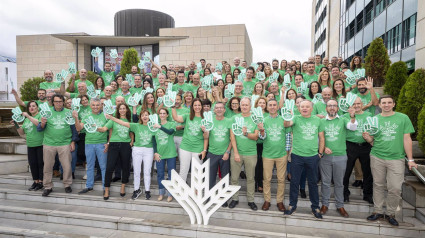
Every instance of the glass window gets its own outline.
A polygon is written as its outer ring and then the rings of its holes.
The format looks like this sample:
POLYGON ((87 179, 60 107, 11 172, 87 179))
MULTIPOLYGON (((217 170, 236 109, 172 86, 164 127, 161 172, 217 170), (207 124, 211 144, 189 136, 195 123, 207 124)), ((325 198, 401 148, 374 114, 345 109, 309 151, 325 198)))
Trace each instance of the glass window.
POLYGON ((374 17, 373 5, 373 1, 371 1, 365 8, 364 13, 365 11, 365 25, 366 25, 370 22, 371 22, 374 17))
POLYGON ((396 1, 387 8, 387 29, 391 29, 402 22, 402 7, 403 1, 396 1))
POLYGON ((414 14, 403 22, 403 30, 402 36, 403 34, 403 40, 402 47, 405 48, 411 45, 415 44, 416 34, 416 14, 414 14))
POLYGON ((386 33, 387 47, 389 55, 399 51, 401 48, 401 24, 398 25, 390 30, 386 33))
POLYGON ((363 12, 361 12, 356 18, 356 33, 360 31, 363 27, 363 12))
POLYGON ((373 24, 370 24, 366 26, 363 30, 364 34, 363 35, 364 39, 363 37, 363 44, 369 44, 373 39, 373 24))
POLYGON ((356 14, 359 14, 361 11, 362 13, 362 11, 364 7, 364 0, 357 0, 356 3, 356 14))
POLYGON ((413 47, 406 48, 402 50, 402 56, 401 60, 403 61, 407 61, 415 58, 415 54, 416 50, 415 52, 416 47, 415 46, 411 46, 413 47))
POLYGON ((348 55, 353 55, 355 51, 354 50, 354 39, 351 39, 348 43, 348 55))
POLYGON ((401 52, 397 52, 393 54, 389 56, 389 57, 391 61, 392 62, 396 62, 400 61, 401 52))
POLYGON ((378 16, 385 8, 385 0, 377 0, 377 2, 375 8, 375 15, 378 16))
POLYGON ((356 34, 355 39, 355 51, 358 51, 362 49, 363 45, 363 31, 360 31, 360 32, 356 34))
POLYGON ((356 15, 355 8, 356 7, 355 4, 352 4, 349 10, 349 16, 348 21, 350 22, 354 20, 356 15))
POLYGON ((354 4, 355 0, 346 0, 346 9, 348 9, 352 4, 353 2, 354 4))

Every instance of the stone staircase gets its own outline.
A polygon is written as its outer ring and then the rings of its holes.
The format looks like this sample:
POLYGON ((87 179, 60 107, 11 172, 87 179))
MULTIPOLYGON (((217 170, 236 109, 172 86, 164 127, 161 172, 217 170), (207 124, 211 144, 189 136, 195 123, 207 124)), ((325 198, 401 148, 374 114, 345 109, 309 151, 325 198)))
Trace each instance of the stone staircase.
MULTIPOLYGON (((76 193, 85 187, 85 181, 81 179, 86 171, 81 167, 77 167, 76 178, 73 182, 73 193, 67 195, 59 178, 55 178, 53 192, 46 198, 41 196, 41 191, 27 191, 32 182, 26 161, 26 155, 16 154, 27 150, 19 149, 23 141, 0 139, 0 170, 18 162, 13 160, 20 160, 19 169, 6 173, 0 174, 0 237, 148 237, 290 237, 425 237, 425 229, 424 186, 411 176, 407 176, 403 189, 403 199, 400 210, 397 215, 401 225, 395 229, 384 220, 376 222, 367 222, 366 218, 374 207, 362 200, 362 191, 358 188, 351 188, 350 202, 344 205, 351 218, 343 218, 336 212, 333 197, 328 213, 323 220, 316 220, 310 213, 310 200, 300 198, 296 214, 287 217, 276 209, 274 197, 270 211, 262 211, 263 196, 260 192, 255 194, 255 202, 259 207, 259 211, 251 211, 247 205, 246 196, 246 180, 241 181, 240 203, 235 209, 221 208, 211 217, 209 226, 191 225, 188 216, 177 202, 157 201, 158 189, 156 174, 153 173, 151 191, 153 197, 149 200, 145 200, 143 195, 135 201, 131 200, 132 182, 126 187, 127 195, 123 198, 119 197, 120 182, 112 183, 109 201, 103 201, 101 182, 96 182, 93 191, 85 195, 80 195, 76 193), (13 144, 12 149, 2 144, 13 144), (8 153, 1 148, 9 148, 8 153)), ((289 185, 287 181, 285 192, 285 205, 288 205, 289 185)), ((276 191, 276 179, 272 179, 273 196, 276 191)))

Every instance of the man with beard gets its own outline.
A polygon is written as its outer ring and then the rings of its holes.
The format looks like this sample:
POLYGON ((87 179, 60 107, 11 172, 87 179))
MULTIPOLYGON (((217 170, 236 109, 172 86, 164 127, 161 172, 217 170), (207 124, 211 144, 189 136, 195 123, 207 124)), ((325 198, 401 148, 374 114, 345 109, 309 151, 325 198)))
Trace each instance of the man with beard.
POLYGON ((99 68, 98 63, 98 57, 95 57, 94 60, 94 65, 95 73, 99 74, 104 80, 105 86, 111 85, 110 84, 110 82, 114 80, 117 75, 119 74, 120 70, 120 66, 118 58, 115 59, 116 63, 116 67, 115 71, 112 71, 112 66, 110 62, 106 62, 104 65, 104 71, 99 68))
POLYGON ((361 98, 363 105, 362 111, 368 111, 373 115, 375 115, 375 108, 379 103, 379 94, 374 91, 373 84, 373 79, 369 77, 366 79, 362 77, 362 78, 358 79, 356 84, 357 86, 358 91, 357 96, 361 98))
POLYGON ((75 77, 72 77, 72 80, 70 84, 69 89, 70 92, 74 92, 77 87, 78 89, 78 85, 80 82, 84 82, 85 83, 87 87, 94 84, 88 80, 87 79, 87 70, 85 69, 81 69, 79 72, 80 79, 76 81, 75 82, 75 77))
POLYGON ((132 95, 134 95, 137 91, 137 93, 141 93, 142 89, 143 91, 142 78, 140 74, 136 74, 134 77, 134 83, 135 85, 129 89, 129 90, 131 94, 132 95))
POLYGON ((277 59, 273 59, 272 64, 273 73, 274 72, 278 72, 279 66, 279 61, 277 59))
POLYGON ((331 72, 331 78, 334 82, 337 79, 341 78, 341 72, 338 66, 333 66, 331 70, 330 68, 331 72))
POLYGON ((311 61, 309 61, 307 67, 307 71, 304 75, 304 81, 310 84, 311 82, 316 81, 318 80, 318 76, 315 71, 315 63, 311 61))
POLYGON ((334 55, 331 59, 331 62, 333 66, 338 66, 338 58, 335 56, 334 55))
MULTIPOLYGON (((38 100, 36 101, 38 105, 38 106, 42 103, 46 102, 47 101, 46 94, 46 90, 44 89, 39 89, 37 92, 37 96, 38 100)), ((22 100, 18 95, 17 91, 14 89, 12 89, 11 93, 14 95, 15 99, 19 106, 26 107, 29 102, 30 101, 22 101, 22 100)))
MULTIPOLYGON (((44 73, 44 77, 46 81, 47 82, 44 82, 40 83, 39 87, 40 89, 44 89, 47 91, 54 91, 54 89, 59 89, 60 87, 60 83, 58 82, 53 82, 54 73, 50 70, 45 70, 44 73)), ((76 76, 74 75, 73 75, 74 77, 76 76)))
POLYGON ((331 99, 332 91, 332 89, 328 87, 325 87, 322 92, 322 96, 323 100, 318 102, 314 104, 313 109, 312 115, 315 115, 320 118, 325 118, 326 114, 327 116, 326 106, 327 102, 331 99))

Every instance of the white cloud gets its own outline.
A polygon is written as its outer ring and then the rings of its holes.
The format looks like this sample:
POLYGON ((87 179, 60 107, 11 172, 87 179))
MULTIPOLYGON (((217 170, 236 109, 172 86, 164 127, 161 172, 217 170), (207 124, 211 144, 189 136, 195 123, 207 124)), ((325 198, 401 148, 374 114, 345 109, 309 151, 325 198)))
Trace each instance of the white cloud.
POLYGON ((36 1, 28 0, 3 0, 0 10, 0 54, 11 56, 16 56, 16 35, 47 34, 58 33, 84 32, 94 35, 114 35, 114 14, 121 10, 135 8, 151 9, 167 13, 174 18, 176 27, 182 27, 208 25, 245 24, 252 44, 254 61, 268 61, 274 58, 291 60, 295 59, 303 61, 310 55, 311 30, 311 0, 303 0, 291 1, 287 0, 275 1, 266 0, 254 2, 230 1, 200 1, 190 0, 177 2, 168 0, 162 1, 89 1, 78 0, 68 1, 40 0, 36 1))

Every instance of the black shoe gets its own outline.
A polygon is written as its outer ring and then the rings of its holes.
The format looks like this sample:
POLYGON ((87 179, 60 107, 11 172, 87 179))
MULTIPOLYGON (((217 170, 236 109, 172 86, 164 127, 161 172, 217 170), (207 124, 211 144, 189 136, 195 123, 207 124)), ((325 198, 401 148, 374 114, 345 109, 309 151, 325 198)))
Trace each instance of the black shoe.
POLYGON ((349 202, 349 195, 345 195, 344 193, 344 202, 347 203, 349 202))
POLYGON ((241 171, 240 174, 240 178, 242 179, 246 179, 246 175, 244 171, 241 171))
MULTIPOLYGON (((109 199, 109 196, 105 197, 106 196, 103 196, 103 198, 105 201, 109 199)), ((105 190, 103 190, 103 195, 106 195, 105 194, 105 190)))
POLYGON ((355 180, 355 182, 351 185, 354 187, 359 187, 363 184, 362 180, 355 180))
POLYGON ((114 177, 112 180, 112 182, 116 182, 122 179, 118 177, 114 177))
POLYGON ((37 183, 35 182, 33 182, 33 183, 29 189, 28 190, 30 191, 34 191, 37 187, 37 183))
POLYGON ((72 174, 72 179, 75 179, 75 175, 73 171, 72 174))
MULTIPOLYGON (((139 189, 134 191, 132 196, 132 200, 136 200, 142 193, 142 191, 140 189, 139 187, 139 189)), ((125 197, 125 192, 124 195, 125 197)), ((121 193, 120 194, 121 196, 121 193)))
POLYGON ((312 213, 316 219, 323 219, 323 218, 322 214, 321 214, 319 209, 315 209, 311 211, 313 212, 312 213))
POLYGON ((42 195, 44 197, 48 197, 49 195, 52 191, 52 189, 44 189, 42 195))
POLYGON ((300 189, 300 194, 301 198, 306 198, 307 197, 306 194, 305 189, 300 189))
POLYGON ((94 179, 94 181, 101 181, 102 179, 102 178, 101 174, 97 174, 94 179))
POLYGON ((227 201, 221 206, 224 207, 228 207, 228 202, 227 201))
POLYGON ((250 210, 257 211, 258 209, 258 208, 254 202, 248 202, 248 206, 252 209, 250 210))
POLYGON ((363 200, 368 202, 370 204, 374 204, 373 199, 373 197, 369 196, 367 197, 363 197, 363 200))
POLYGON ((87 193, 93 190, 93 188, 86 188, 84 189, 79 192, 78 193, 78 194, 82 194, 87 193))
POLYGON ((38 184, 37 182, 36 189, 35 187, 34 191, 37 191, 43 188, 43 184, 44 183, 40 182, 38 184))
POLYGON ((72 190, 71 186, 69 186, 65 188, 65 192, 68 193, 72 193, 72 190))
POLYGON ((61 173, 60 176, 60 180, 63 180, 63 173, 61 173))
POLYGON ((291 215, 295 213, 296 209, 295 207, 289 206, 287 211, 286 209, 284 212, 285 215, 291 215))
POLYGON ((375 221, 379 219, 384 218, 384 215, 382 214, 377 213, 373 213, 373 214, 367 217, 367 220, 371 221, 375 221))
POLYGON ((232 200, 229 205, 229 209, 230 207, 231 209, 236 207, 237 206, 239 202, 238 201, 232 200))
POLYGON ((395 218, 395 216, 389 215, 391 216, 386 216, 387 221, 393 226, 399 226, 399 224, 395 218))
POLYGON ((145 194, 146 200, 150 200, 151 196, 150 191, 146 191, 145 194))

